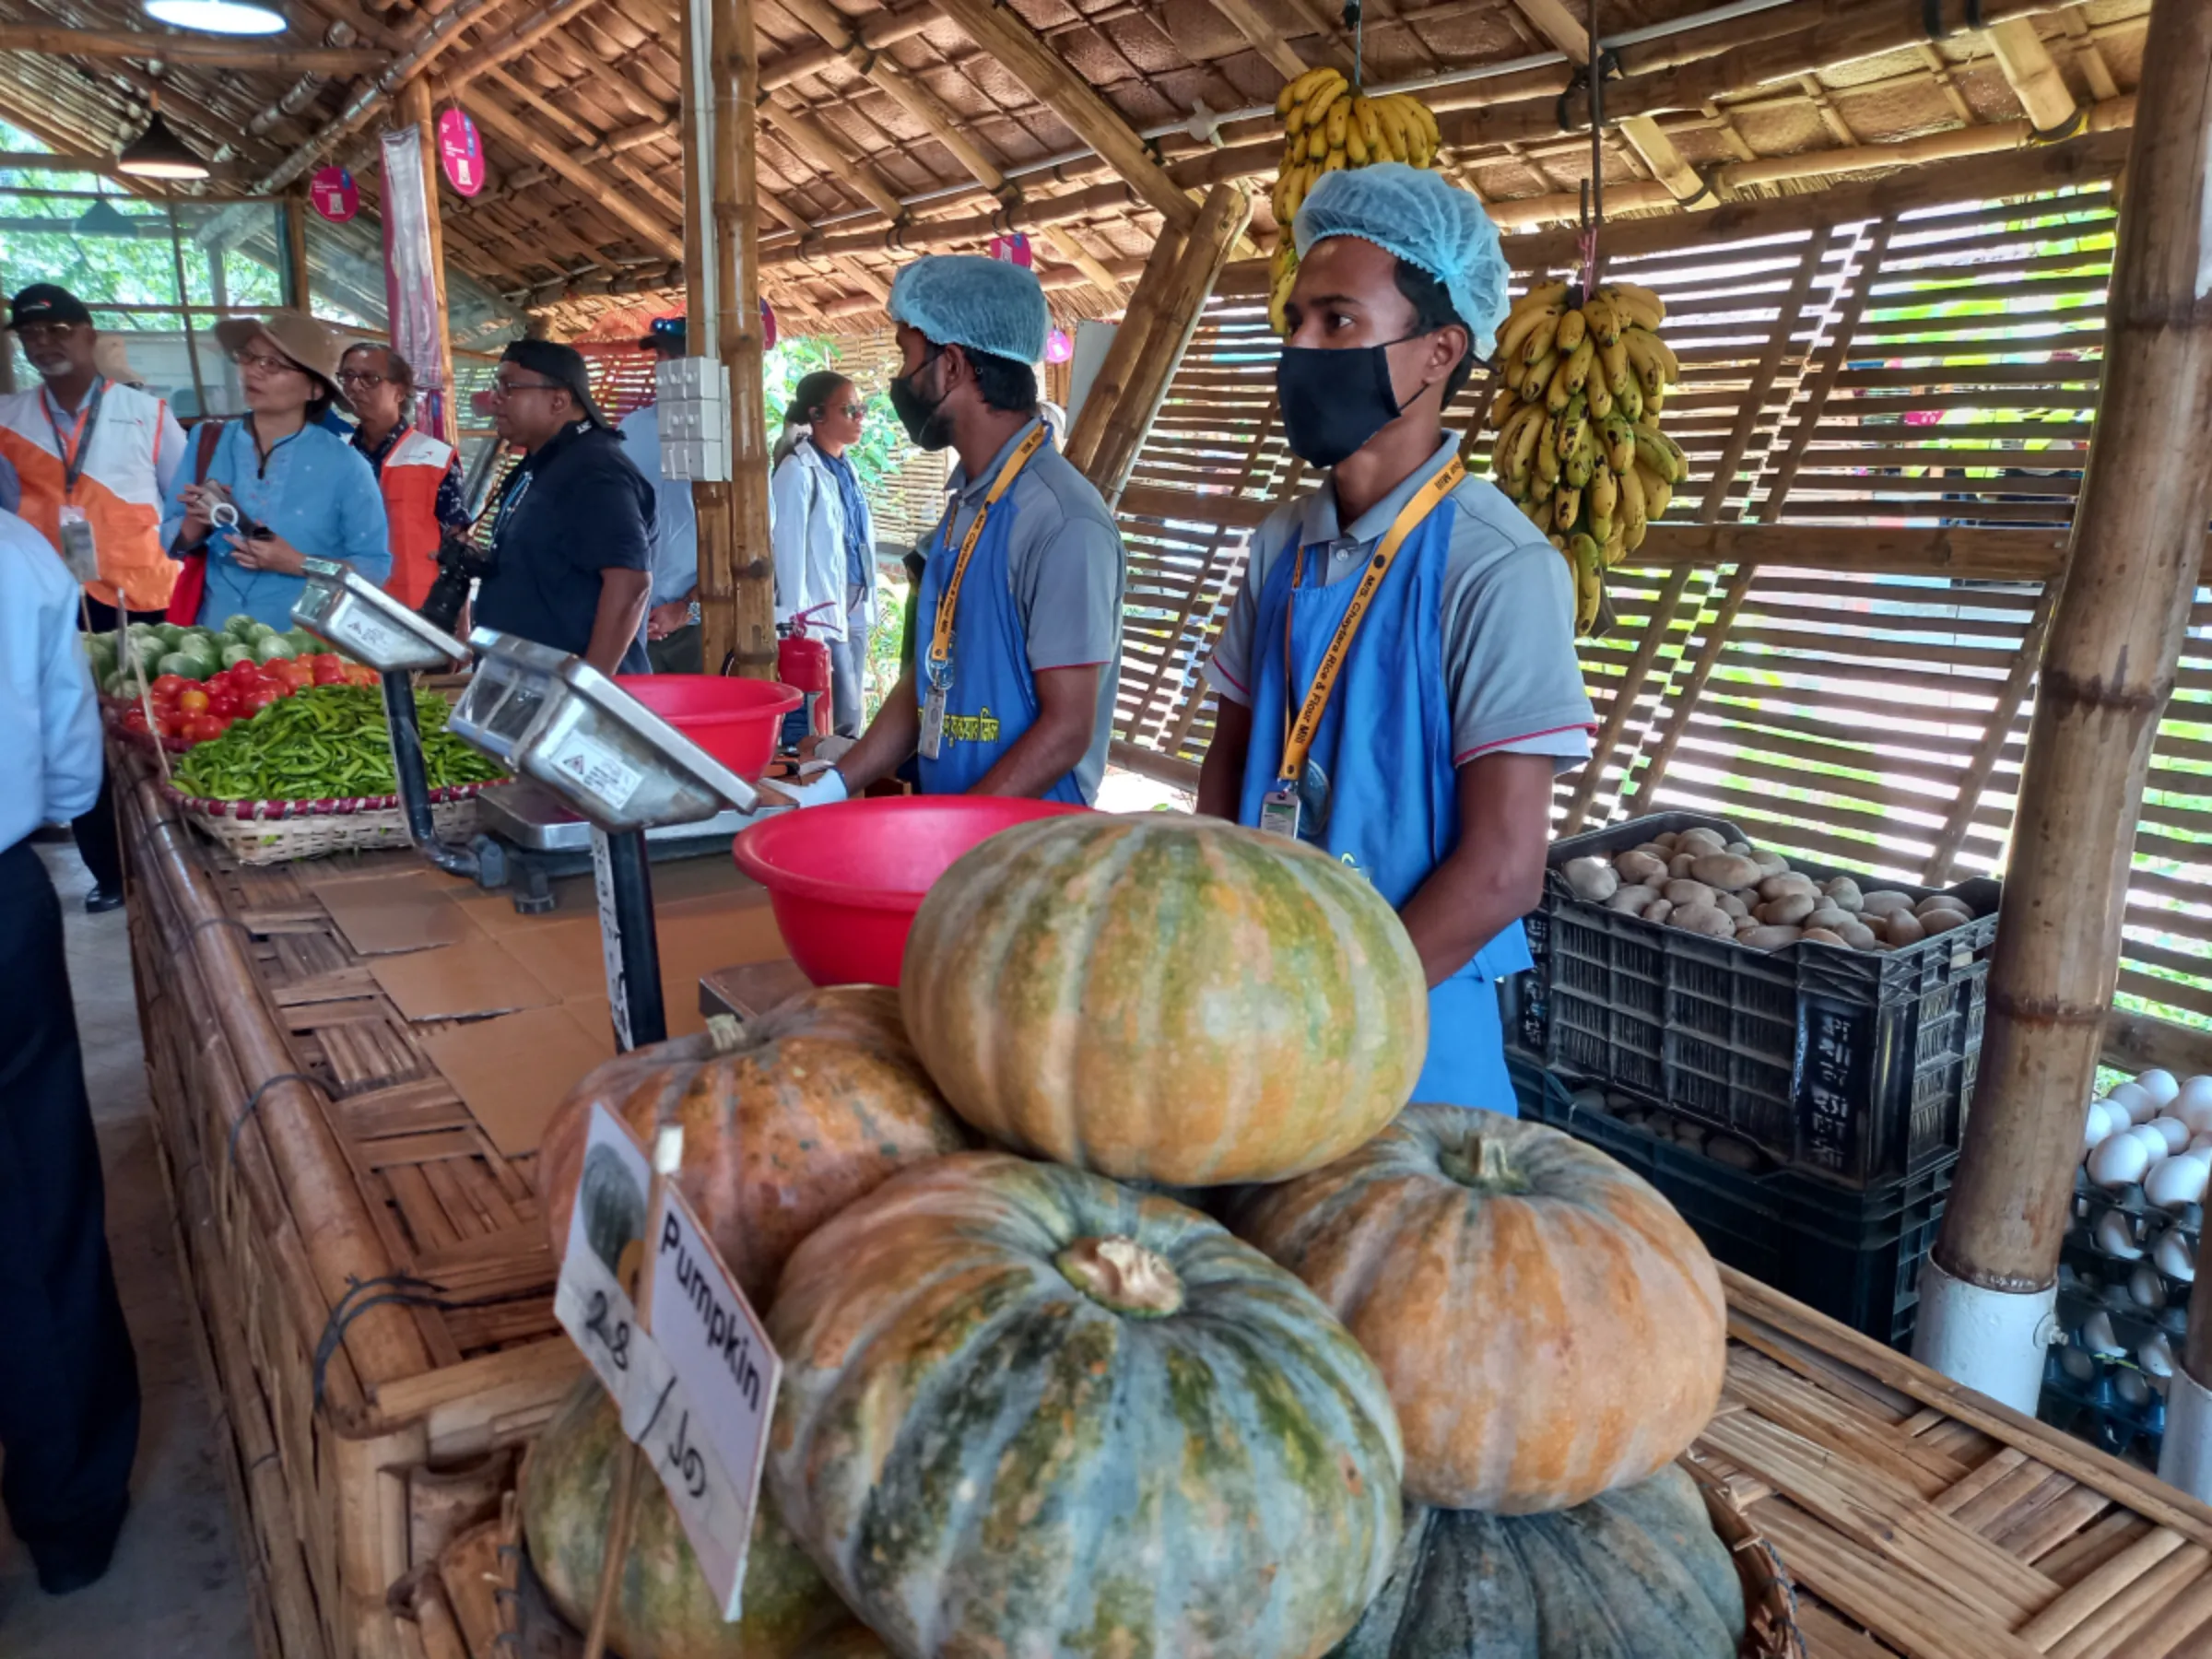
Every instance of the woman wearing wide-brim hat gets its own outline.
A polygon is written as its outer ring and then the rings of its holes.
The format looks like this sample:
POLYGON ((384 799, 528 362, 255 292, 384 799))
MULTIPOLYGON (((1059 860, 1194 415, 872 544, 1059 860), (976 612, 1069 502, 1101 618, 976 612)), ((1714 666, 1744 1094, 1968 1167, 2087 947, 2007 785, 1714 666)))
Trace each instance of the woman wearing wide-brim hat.
POLYGON ((390 572, 386 517, 370 463, 347 440, 320 424, 332 406, 347 407, 336 378, 345 339, 300 312, 278 311, 258 319, 227 318, 213 332, 237 365, 247 414, 209 433, 205 424, 192 434, 192 454, 170 502, 165 526, 171 551, 186 563, 170 619, 216 628, 241 612, 282 630, 291 628, 290 612, 303 587, 303 559, 312 557, 346 562, 380 585, 390 572), (240 522, 234 528, 215 528, 211 512, 224 499, 236 507, 240 522))

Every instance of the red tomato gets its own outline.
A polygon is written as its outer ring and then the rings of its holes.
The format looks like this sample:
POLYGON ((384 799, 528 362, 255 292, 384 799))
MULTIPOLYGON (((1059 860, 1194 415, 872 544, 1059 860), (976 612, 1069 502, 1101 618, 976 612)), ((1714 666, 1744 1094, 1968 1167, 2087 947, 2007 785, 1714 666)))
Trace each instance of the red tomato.
POLYGON ((124 724, 127 731, 143 734, 148 730, 147 721, 143 710, 134 706, 124 714, 124 724))
POLYGON ((326 660, 317 665, 312 672, 312 683, 317 686, 340 685, 347 683, 345 673, 338 665, 326 660))
POLYGON ((150 689, 155 698, 174 697, 193 682, 181 676, 165 673, 155 679, 150 689))
POLYGON ((232 684, 216 688, 207 693, 207 712, 218 717, 234 717, 241 711, 241 692, 232 684))
POLYGON ((263 685, 243 693, 241 700, 242 713, 250 717, 288 693, 288 688, 263 685))
POLYGON ((159 720, 161 735, 169 738, 180 738, 184 737, 188 718, 179 714, 162 714, 159 720))
POLYGON ((221 735, 226 724, 205 714, 195 716, 186 721, 182 734, 188 742, 197 744, 221 735))
POLYGON ((209 692, 196 685, 177 693, 176 705, 181 712, 189 715, 204 714, 210 706, 209 692))
POLYGON ((364 665, 348 665, 347 672, 347 683, 371 687, 379 684, 380 677, 377 671, 364 665))

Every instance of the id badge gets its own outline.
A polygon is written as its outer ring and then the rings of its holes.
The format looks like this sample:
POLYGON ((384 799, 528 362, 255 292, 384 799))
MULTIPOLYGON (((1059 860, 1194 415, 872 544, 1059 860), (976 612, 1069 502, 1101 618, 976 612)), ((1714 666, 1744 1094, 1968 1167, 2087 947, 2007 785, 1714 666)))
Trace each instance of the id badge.
POLYGON ((1262 801, 1258 828, 1263 831, 1294 841, 1299 839, 1301 807, 1300 795, 1294 788, 1278 787, 1266 792, 1262 801))
POLYGON ((100 579, 92 524, 81 508, 65 505, 60 509, 58 528, 61 554, 66 567, 79 583, 90 583, 100 579))
POLYGON ((944 688, 933 684, 925 693, 922 706, 917 752, 920 758, 935 761, 939 759, 947 708, 947 693, 944 688))

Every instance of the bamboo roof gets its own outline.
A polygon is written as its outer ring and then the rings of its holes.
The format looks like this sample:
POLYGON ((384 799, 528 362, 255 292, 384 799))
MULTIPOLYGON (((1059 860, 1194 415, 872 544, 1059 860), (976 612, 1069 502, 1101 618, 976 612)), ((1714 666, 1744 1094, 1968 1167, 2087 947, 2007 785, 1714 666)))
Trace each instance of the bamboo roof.
MULTIPOLYGON (((762 288, 794 332, 877 327, 892 269, 919 248, 980 246, 1001 229, 1026 229, 1061 321, 1118 312, 1166 213, 1219 178, 1244 178, 1262 194, 1247 255, 1276 235, 1263 197, 1279 139, 1270 105, 1287 73, 1307 64, 1349 64, 1351 44, 1333 0, 944 0, 854 12, 834 0, 755 0, 761 59, 762 288)), ((0 53, 0 114, 68 151, 106 155, 143 124, 147 92, 159 88, 166 118, 222 172, 212 191, 262 193, 295 185, 326 159, 349 163, 373 207, 373 148, 389 94, 416 72, 476 116, 491 174, 479 196, 443 195, 448 258, 560 333, 587 330, 604 312, 664 308, 682 292, 681 10, 669 0, 288 1, 293 28, 273 46, 181 36, 173 62, 132 53, 144 21, 131 0, 0 0, 0 45, 32 48, 0 53)), ((1922 0, 1788 0, 1761 10, 1619 45, 1602 165, 1608 217, 1685 211, 1679 205, 1817 189, 1834 179, 2039 142, 2048 115, 2102 129, 2129 124, 2149 0, 1983 0, 1968 29, 1962 0, 1936 7, 1947 32, 1931 40, 1922 0)), ((1573 218, 1592 160, 1582 89, 1585 7, 1568 0, 1370 0, 1360 46, 1371 86, 1454 76, 1420 93, 1442 119, 1443 166, 1515 228, 1573 218)), ((1604 0, 1599 32, 1607 41, 1702 14, 1705 0, 1604 0)))

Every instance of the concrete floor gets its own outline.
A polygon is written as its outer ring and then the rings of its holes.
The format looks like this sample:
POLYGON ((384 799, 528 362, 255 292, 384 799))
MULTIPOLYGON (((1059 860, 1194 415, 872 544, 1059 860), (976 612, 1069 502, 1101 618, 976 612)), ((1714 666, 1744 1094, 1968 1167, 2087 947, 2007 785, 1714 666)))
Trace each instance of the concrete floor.
POLYGON ((69 967, 107 1184, 107 1224, 124 1309, 133 1335, 144 1396, 143 1426, 133 1485, 133 1503, 113 1566, 101 1583, 63 1599, 49 1598, 39 1591, 28 1555, 0 1524, 0 1653, 6 1659, 250 1659, 253 1653, 246 1588, 219 1457, 229 1454, 203 1382, 187 1320, 168 1205, 153 1139, 123 912, 88 917, 81 903, 90 881, 71 846, 40 847, 60 892, 65 918, 69 967))

